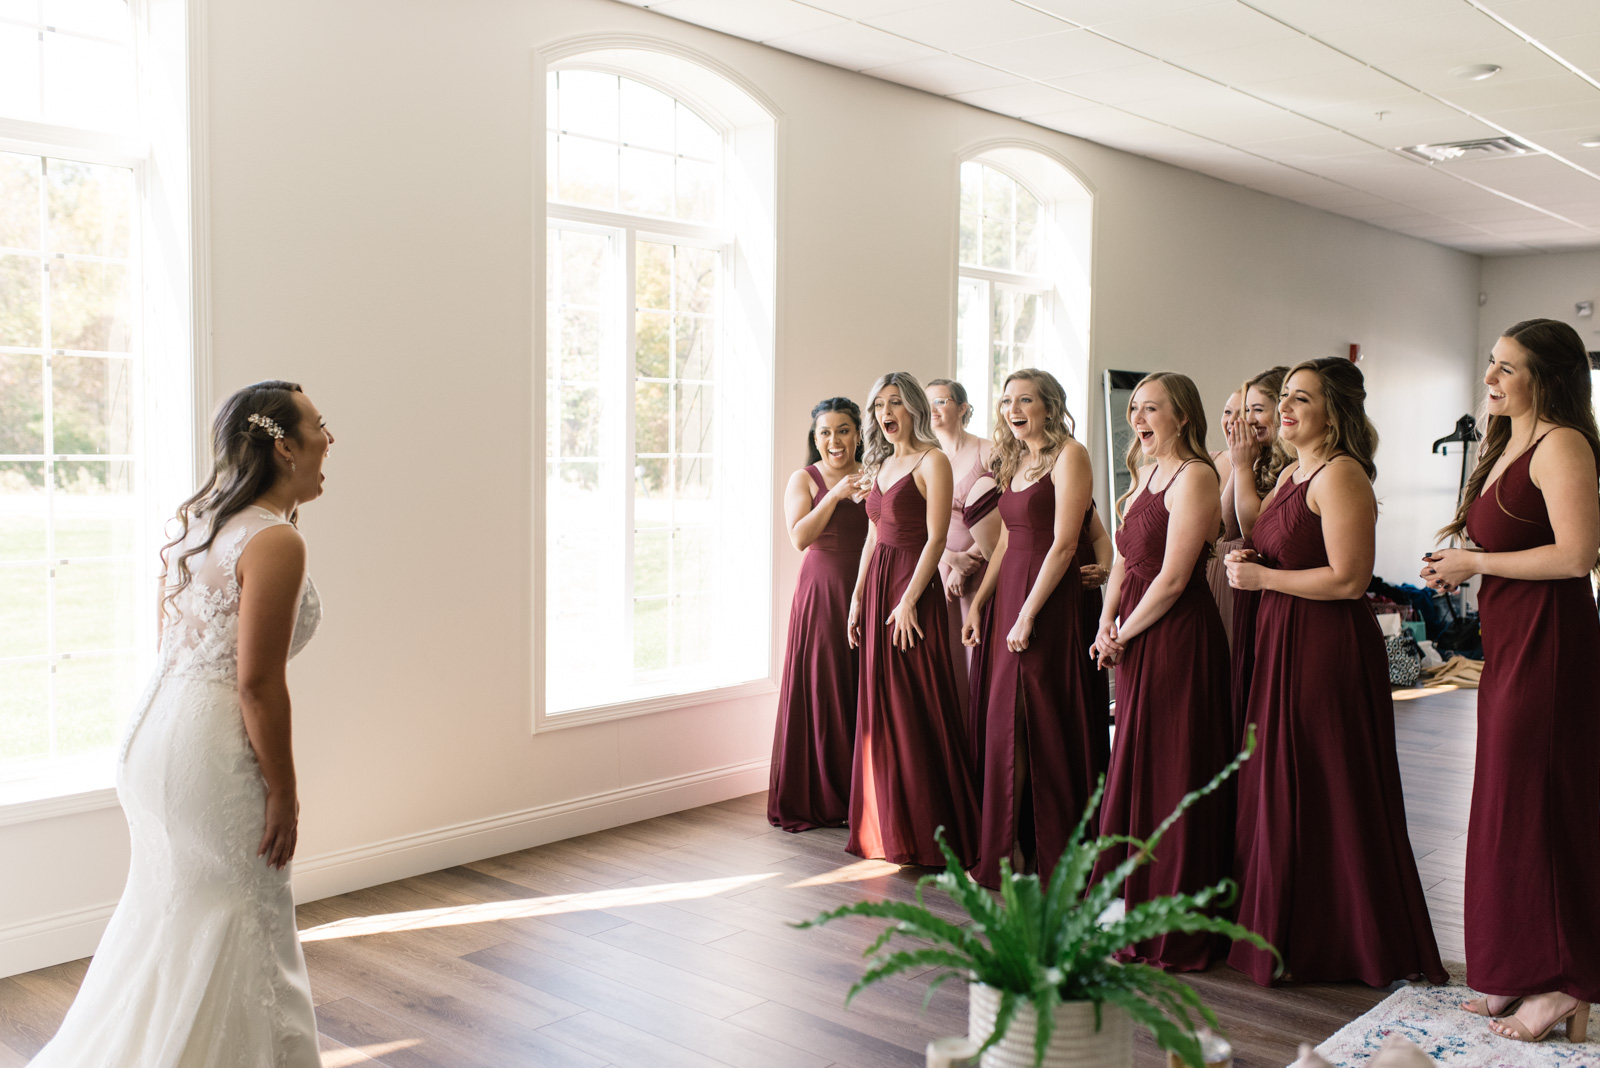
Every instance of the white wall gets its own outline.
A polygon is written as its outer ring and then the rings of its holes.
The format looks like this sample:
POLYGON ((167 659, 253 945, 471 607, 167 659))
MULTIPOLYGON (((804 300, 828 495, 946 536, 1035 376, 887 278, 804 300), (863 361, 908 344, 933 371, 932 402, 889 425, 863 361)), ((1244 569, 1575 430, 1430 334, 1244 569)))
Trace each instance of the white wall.
POLYGON ((1480 287, 1484 295, 1479 321, 1478 348, 1483 361, 1502 330, 1519 321, 1534 318, 1554 318, 1575 326, 1591 351, 1600 351, 1600 318, 1579 319, 1575 314, 1575 305, 1580 302, 1600 303, 1600 250, 1568 253, 1488 258, 1483 259, 1480 287))
MULTIPOLYGON (((1192 373, 1213 405, 1253 370, 1363 344, 1383 442, 1381 573, 1401 577, 1453 500, 1453 463, 1428 461, 1425 445, 1470 404, 1478 259, 1017 122, 693 27, 608 0, 485 0, 469 5, 406 0, 215 2, 209 12, 211 231, 216 396, 264 376, 302 380, 337 434, 325 499, 305 510, 304 526, 328 613, 320 637, 292 668, 303 820, 297 888, 304 899, 762 788, 770 745, 772 696, 720 703, 533 736, 529 729, 531 459, 538 432, 530 406, 535 288, 534 198, 543 187, 539 116, 530 108, 540 46, 582 34, 627 33, 683 42, 744 73, 781 111, 776 484, 799 462, 808 408, 820 396, 861 393, 879 371, 903 367, 926 377, 951 371, 958 155, 996 137, 1026 138, 1069 159, 1099 193, 1093 323, 1095 366, 1192 373)), ((87 953, 122 884, 126 854, 120 812, 110 809, 0 829, 8 878, 0 882, 0 975, 87 953)), ((777 629, 783 629, 798 559, 775 528, 777 629)))

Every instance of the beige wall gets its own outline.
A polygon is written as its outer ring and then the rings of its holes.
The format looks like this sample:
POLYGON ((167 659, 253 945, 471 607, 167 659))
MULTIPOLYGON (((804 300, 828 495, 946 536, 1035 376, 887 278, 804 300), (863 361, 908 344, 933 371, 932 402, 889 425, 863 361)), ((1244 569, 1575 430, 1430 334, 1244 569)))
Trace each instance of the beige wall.
POLYGON ((1484 297, 1479 318, 1478 348, 1484 361, 1502 330, 1519 321, 1534 318, 1555 318, 1571 324, 1578 330, 1590 351, 1600 351, 1600 318, 1579 319, 1575 314, 1575 305, 1580 302, 1600 303, 1600 250, 1570 253, 1484 258, 1480 284, 1484 297))
MULTIPOLYGON (((540 46, 582 34, 630 33, 688 44, 739 72, 781 109, 776 485, 799 460, 807 409, 821 395, 860 394, 878 371, 899 367, 927 376, 951 371, 957 159, 968 148, 998 138, 1027 139, 1068 159, 1098 192, 1093 323, 1095 369, 1180 369, 1194 376, 1213 406, 1248 372, 1362 343, 1383 440, 1381 573, 1401 579, 1454 498, 1454 463, 1428 458, 1426 446, 1470 406, 1479 264, 1473 257, 603 0, 255 2, 215 0, 209 11, 211 226, 216 395, 265 376, 302 380, 337 434, 325 498, 303 520, 327 614, 321 635, 291 670, 304 818, 297 881, 302 896, 317 896, 762 787, 774 699, 724 702, 533 736, 530 729, 531 456, 540 433, 529 404, 534 352, 535 197, 543 185, 539 119, 531 105, 540 46)), ((26 880, 0 879, 0 974, 88 952, 122 883, 126 855, 119 811, 110 809, 0 831, 0 856, 26 880)), ((798 559, 775 526, 776 624, 780 639, 798 559)))

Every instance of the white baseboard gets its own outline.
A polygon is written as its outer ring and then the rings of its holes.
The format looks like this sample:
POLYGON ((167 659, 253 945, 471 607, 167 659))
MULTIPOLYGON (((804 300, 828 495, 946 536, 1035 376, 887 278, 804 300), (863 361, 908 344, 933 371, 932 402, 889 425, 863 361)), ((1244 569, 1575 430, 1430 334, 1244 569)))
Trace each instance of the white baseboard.
MULTIPOLYGON (((364 846, 305 858, 294 863, 295 900, 302 903, 744 795, 767 788, 769 763, 766 759, 716 768, 395 838, 364 846)), ((92 955, 116 906, 114 901, 0 928, 0 978, 92 955)))

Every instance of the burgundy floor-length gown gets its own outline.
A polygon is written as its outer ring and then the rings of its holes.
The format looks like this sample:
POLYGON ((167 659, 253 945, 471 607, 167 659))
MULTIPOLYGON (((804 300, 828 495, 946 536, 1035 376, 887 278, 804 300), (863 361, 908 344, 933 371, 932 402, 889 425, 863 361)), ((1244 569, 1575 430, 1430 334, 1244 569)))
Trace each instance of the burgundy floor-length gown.
POLYGON ((980 883, 995 889, 1000 885, 1000 860, 1020 848, 1025 866, 1048 878, 1060 858, 1094 788, 1096 775, 1082 673, 1086 666, 1080 616, 1081 584, 1075 557, 1035 617, 1027 649, 1013 653, 1005 643, 1054 543, 1056 495, 1052 477, 1048 474, 1029 487, 1003 492, 998 505, 1006 531, 1006 549, 992 600, 987 655, 987 701, 979 858, 974 874, 980 883))
MULTIPOLYGON (((962 644, 961 633, 966 615, 988 569, 986 560, 965 578, 961 598, 947 606, 949 641, 964 716, 971 716, 970 694, 975 690, 971 683, 971 668, 974 650, 962 644)), ((947 537, 946 551, 959 553, 969 551, 975 543, 966 515, 965 501, 978 481, 990 473, 981 463, 975 463, 967 473, 956 480, 953 490, 952 516, 947 537)), ((941 586, 948 580, 950 568, 941 561, 938 574, 941 586)), ((978 513, 977 519, 987 514, 987 509, 978 513)))
MULTIPOLYGON (((977 632, 980 644, 967 648, 968 656, 967 736, 969 757, 973 771, 974 794, 981 799, 987 712, 989 644, 992 637, 993 596, 980 611, 977 632)), ((969 529, 997 508, 1001 494, 999 487, 995 485, 964 509, 964 522, 969 529)))
MULTIPOLYGON (((789 832, 844 824, 848 818, 858 690, 858 656, 847 639, 848 612, 868 526, 865 505, 847 497, 837 502, 826 526, 805 552, 793 599, 772 756, 767 814, 770 823, 789 832)), ((814 509, 827 493, 820 470, 813 464, 806 469, 816 485, 812 501, 814 509)))
MULTIPOLYGON (((1231 602, 1232 622, 1231 667, 1231 708, 1235 747, 1242 748, 1244 742, 1245 724, 1248 715, 1250 692, 1255 668, 1257 615, 1262 591, 1250 590, 1234 590, 1231 602)), ((1239 547, 1254 548, 1254 544, 1246 538, 1239 547)))
MULTIPOLYGON (((1130 640, 1117 668, 1118 726, 1100 824, 1100 832, 1146 838, 1175 809, 1187 792, 1203 786, 1233 758, 1227 637, 1206 577, 1205 563, 1197 558, 1183 591, 1164 616, 1130 640)), ((1128 909, 1159 896, 1200 891, 1227 878, 1231 870, 1234 806, 1231 782, 1190 808, 1157 845, 1154 861, 1136 870, 1123 886, 1128 909)), ((1163 495, 1144 490, 1131 500, 1117 538, 1124 561, 1119 618, 1128 619, 1160 572, 1165 557, 1170 516, 1163 495)), ((1136 945, 1121 958, 1177 971, 1202 970, 1226 953, 1226 941, 1213 934, 1175 932, 1136 945)), ((1126 846, 1103 853, 1094 871, 1097 880, 1127 857, 1126 846)))
POLYGON ((861 651, 857 728, 851 789, 848 851, 856 856, 924 866, 945 866, 934 832, 943 825, 946 841, 966 866, 975 854, 977 808, 948 637, 945 596, 936 581, 930 581, 917 600, 917 619, 924 636, 904 652, 896 647, 888 619, 906 590, 927 541, 926 502, 910 472, 884 492, 874 483, 865 506, 876 528, 877 542, 868 563, 860 614, 861 651))
MULTIPOLYGON (((1301 982, 1356 980, 1375 987, 1420 974, 1436 984, 1446 982, 1407 831, 1384 641, 1365 599, 1313 600, 1263 590, 1256 618, 1256 660, 1247 719, 1257 728, 1257 749, 1240 773, 1235 875, 1241 889, 1237 921, 1273 944, 1283 956, 1285 979, 1301 982)), ((1310 510, 1305 495, 1320 469, 1304 482, 1285 481, 1265 508, 1251 534, 1266 566, 1292 571, 1328 567, 1321 517, 1310 510)), ((1272 955, 1236 941, 1228 962, 1264 986, 1274 981, 1272 955)))
MULTIPOLYGON (((1484 576, 1478 598, 1485 657, 1478 697, 1477 755, 1467 844, 1464 924, 1469 985, 1483 993, 1517 996, 1558 990, 1587 1002, 1600 1002, 1600 722, 1600 626, 1587 577, 1537 581, 1484 576)), ((1516 552, 1555 542, 1543 496, 1527 473, 1536 444, 1513 462, 1471 506, 1466 525, 1472 540, 1488 552, 1516 552)))
MULTIPOLYGON (((1090 733, 1091 759, 1097 781, 1099 776, 1108 773, 1110 764, 1110 689, 1109 670, 1100 668, 1086 653, 1097 634, 1104 601, 1102 587, 1081 588, 1080 607, 1080 647, 1071 651, 1080 664, 1085 696, 1084 701, 1090 733)), ((1092 500, 1081 529, 1073 569, 1081 584, 1081 568, 1095 563, 1094 545, 1090 535, 1095 508, 1092 500)))

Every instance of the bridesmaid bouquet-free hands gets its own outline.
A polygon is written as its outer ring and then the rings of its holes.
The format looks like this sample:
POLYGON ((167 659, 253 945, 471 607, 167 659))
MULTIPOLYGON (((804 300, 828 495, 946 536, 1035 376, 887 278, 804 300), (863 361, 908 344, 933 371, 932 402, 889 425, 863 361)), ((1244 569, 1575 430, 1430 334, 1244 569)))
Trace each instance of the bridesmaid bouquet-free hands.
POLYGON ((1264 590, 1263 573, 1270 569, 1260 562, 1259 555, 1255 549, 1241 549, 1230 551, 1224 561, 1229 583, 1232 588, 1246 590, 1264 590))
POLYGON ((1004 1037, 1025 1000, 1036 1010, 1035 1066, 1042 1064, 1053 1032, 1055 1005, 1069 1000, 1116 1004, 1149 1029, 1159 1044, 1192 1068, 1205 1066, 1197 1032, 1203 1024, 1220 1031, 1219 1021, 1188 984, 1152 966, 1116 962, 1116 952, 1170 932, 1211 932, 1244 941, 1279 956, 1264 938, 1213 913, 1232 904, 1238 888, 1229 878, 1196 893, 1163 896, 1132 906, 1119 918, 1102 924, 1101 918, 1133 871, 1150 861, 1157 843, 1190 806, 1220 787, 1250 756, 1256 745, 1252 724, 1243 751, 1206 785, 1188 794, 1146 840, 1112 834, 1085 840, 1105 787, 1103 776, 1047 884, 1037 875, 1017 875, 1002 858, 999 900, 971 879, 939 831, 946 870, 917 880, 915 904, 899 901, 866 901, 825 912, 797 927, 818 926, 845 916, 877 917, 893 922, 863 953, 872 960, 863 976, 849 990, 846 1003, 867 986, 902 972, 935 967, 929 993, 951 977, 986 985, 1000 992, 999 1011, 985 1050, 1004 1037), (958 924, 942 918, 924 905, 923 892, 930 883, 965 911, 970 921, 958 924), (1124 846, 1129 856, 1096 884, 1088 885, 1100 854, 1124 846), (896 934, 916 941, 916 948, 887 949, 896 934))

